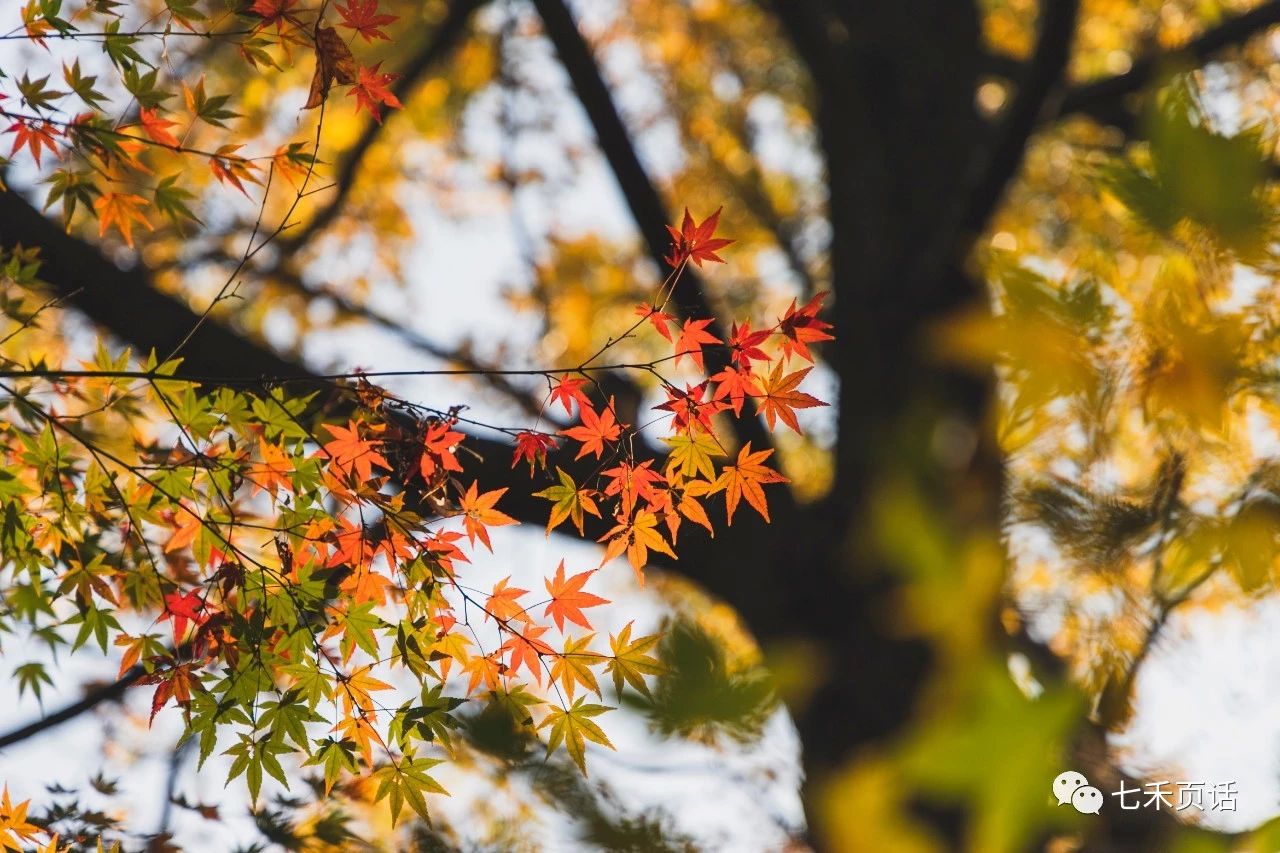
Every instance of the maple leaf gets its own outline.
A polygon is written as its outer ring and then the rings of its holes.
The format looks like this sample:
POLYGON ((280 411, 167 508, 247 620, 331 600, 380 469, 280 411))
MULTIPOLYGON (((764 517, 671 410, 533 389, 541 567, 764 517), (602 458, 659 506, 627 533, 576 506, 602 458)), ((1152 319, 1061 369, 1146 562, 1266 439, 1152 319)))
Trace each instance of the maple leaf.
POLYGON ((672 315, 662 311, 656 306, 648 304, 641 304, 635 308, 635 313, 644 319, 648 320, 663 337, 670 342, 672 338, 669 325, 677 319, 672 315))
POLYGON ((381 124, 382 118, 379 107, 382 103, 393 108, 402 108, 402 104, 395 94, 385 88, 397 79, 398 75, 388 73, 384 74, 379 71, 381 62, 370 67, 359 66, 358 77, 348 95, 355 95, 357 99, 357 114, 362 108, 368 111, 377 123, 381 124))
POLYGON ((301 28, 302 22, 290 11, 300 0, 254 0, 253 4, 248 11, 261 16, 263 20, 256 26, 254 32, 257 32, 268 27, 274 23, 278 33, 283 32, 285 22, 301 28))
POLYGON ((193 590, 185 595, 175 592, 164 595, 165 608, 160 617, 160 621, 171 620, 175 645, 181 642, 189 623, 193 623, 198 626, 204 623, 209 617, 204 613, 206 606, 199 590, 193 590))
POLYGON ((193 543, 203 526, 199 515, 194 512, 187 510, 181 513, 181 520, 175 526, 174 532, 164 546, 164 552, 168 553, 179 550, 193 543))
POLYGON ((652 460, 648 460, 635 467, 630 462, 624 461, 614 468, 602 472, 602 476, 609 478, 605 491, 606 496, 620 495, 623 514, 629 516, 634 509, 637 497, 641 497, 650 502, 656 499, 655 491, 653 485, 664 480, 664 476, 651 468, 652 460))
POLYGON ((746 321, 740 327, 736 322, 732 324, 730 334, 727 343, 730 349, 732 363, 743 368, 749 368, 751 361, 766 361, 770 358, 759 346, 769 338, 771 332, 767 330, 759 331, 751 331, 750 322, 746 321))
POLYGON ((671 385, 664 385, 663 389, 668 397, 667 401, 653 408, 673 412, 672 428, 678 433, 686 433, 696 424, 706 432, 712 432, 711 418, 718 412, 730 408, 729 404, 703 399, 709 384, 705 381, 695 386, 686 384, 684 392, 671 385))
POLYGON ((450 422, 441 422, 428 427, 424 439, 424 445, 419 464, 419 468, 424 480, 430 483, 435 472, 439 469, 461 473, 463 469, 456 457, 456 448, 465 438, 465 434, 452 430, 450 422))
POLYGON ((782 347, 785 356, 798 355, 808 361, 814 361, 807 344, 835 339, 825 331, 833 327, 830 324, 818 319, 817 315, 828 292, 817 293, 803 308, 797 310, 794 298, 784 317, 779 319, 779 330, 784 336, 782 347))
POLYGON ((597 541, 607 542, 601 565, 625 552, 636 576, 640 587, 644 585, 643 567, 647 564, 649 548, 658 551, 675 559, 676 555, 657 530, 658 519, 655 513, 647 511, 639 511, 630 521, 620 516, 616 526, 597 541))
POLYGON ((538 727, 552 726, 548 741, 548 755, 552 754, 557 746, 563 743, 568 753, 585 777, 585 740, 615 749, 602 729, 589 718, 614 709, 607 706, 593 704, 583 705, 584 698, 579 698, 569 710, 558 708, 552 710, 538 727))
POLYGON ((529 464, 531 476, 536 467, 546 467, 546 455, 549 450, 554 450, 556 446, 556 438, 546 433, 523 431, 516 435, 516 447, 513 455, 512 468, 516 467, 522 459, 526 460, 529 464))
POLYGON ((133 194, 109 192, 96 199, 93 204, 99 218, 99 235, 103 237, 110 226, 115 225, 128 246, 133 247, 132 227, 135 222, 150 230, 152 226, 140 209, 149 203, 143 197, 133 194))
POLYGON ((391 469, 391 465, 374 447, 382 442, 366 440, 359 435, 357 423, 352 419, 345 428, 337 425, 324 424, 325 429, 335 438, 323 446, 323 453, 329 458, 331 467, 343 477, 354 477, 359 482, 367 482, 373 478, 372 466, 376 464, 387 469, 391 469))
POLYGON ((691 477, 702 476, 708 479, 714 479, 715 473, 712 457, 724 455, 724 450, 714 437, 706 433, 691 432, 685 435, 680 435, 661 439, 672 448, 665 463, 668 471, 676 470, 682 477, 691 477))
POLYGON ((609 601, 591 593, 585 592, 582 588, 596 570, 588 570, 565 579, 564 560, 560 560, 555 577, 546 579, 544 583, 551 599, 544 612, 543 616, 551 616, 554 620, 558 630, 563 631, 565 619, 589 630, 592 628, 581 609, 609 604, 609 601))
POLYGON ((469 541, 473 544, 478 537, 492 553, 492 548, 487 528, 491 526, 501 526, 517 524, 516 520, 494 508, 495 504, 508 489, 502 488, 479 494, 477 483, 473 481, 460 502, 460 506, 464 519, 464 525, 469 541))
POLYGON ((499 651, 510 651, 511 671, 514 675, 522 665, 533 675, 537 684, 541 684, 540 655, 554 655, 556 651, 545 642, 538 638, 551 629, 530 624, 520 632, 512 630, 507 641, 500 647, 499 651))
POLYGON ((275 495, 278 489, 292 490, 293 484, 288 475, 293 471, 293 465, 289 457, 281 447, 267 443, 261 436, 258 441, 262 461, 251 466, 245 472, 246 477, 254 486, 254 492, 263 491, 275 495))
POLYGON ((700 369, 704 368, 702 350, 702 344, 718 344, 721 340, 705 330, 714 321, 710 319, 688 319, 682 326, 678 337, 675 342, 675 358, 674 363, 677 367, 684 356, 688 355, 700 369))
POLYGON ((552 681, 561 683, 569 700, 573 700, 578 683, 600 696, 602 692, 591 666, 600 663, 604 657, 592 652, 588 647, 595 635, 591 634, 579 639, 566 637, 563 652, 557 656, 551 667, 550 674, 552 681))
POLYGON ((343 26, 353 29, 367 42, 371 43, 375 39, 391 40, 389 36, 378 28, 392 23, 398 20, 398 16, 387 14, 378 14, 378 0, 349 0, 349 6, 336 5, 336 9, 344 20, 343 26))
POLYGON ((801 432, 794 410, 829 405, 808 394, 795 389, 813 368, 807 367, 784 376, 782 372, 782 363, 778 361, 769 377, 760 381, 760 393, 757 403, 759 411, 763 414, 770 428, 773 429, 778 418, 798 434, 801 432))
POLYGON ((717 490, 725 489, 727 518, 731 523, 740 499, 744 498, 765 520, 769 521, 767 502, 762 488, 763 484, 787 482, 787 478, 762 464, 775 451, 767 449, 752 453, 751 443, 747 442, 740 450, 735 465, 725 465, 715 485, 717 490))
POLYGON ((582 446, 575 458, 580 458, 588 453, 593 453, 597 459, 604 453, 604 442, 617 440, 621 433, 621 429, 614 416, 615 399, 611 396, 607 407, 598 414, 588 405, 581 405, 580 410, 582 424, 562 431, 560 433, 580 442, 582 446))
POLYGON ((570 475, 557 466, 557 472, 560 483, 534 494, 534 497, 541 497, 555 502, 551 510, 546 531, 547 535, 567 518, 572 520, 581 535, 584 529, 584 511, 600 518, 599 511, 592 497, 594 491, 584 488, 580 489, 570 475))
POLYGON ((691 259, 700 268, 703 261, 724 263, 723 259, 717 255, 716 251, 736 241, 730 239, 714 238, 722 208, 718 209, 701 223, 696 224, 686 207, 681 227, 678 231, 672 226, 666 226, 672 241, 669 254, 664 260, 674 268, 691 259))
POLYGON ((486 604, 486 622, 490 615, 502 623, 515 619, 531 623, 532 619, 527 612, 527 608, 520 605, 518 599, 527 594, 528 590, 508 586, 509 576, 495 583, 486 604))
POLYGON ((727 365, 723 370, 710 377, 710 381, 717 383, 713 398, 718 400, 725 397, 729 397, 729 405, 736 417, 740 415, 744 401, 747 396, 757 397, 761 394, 755 378, 748 370, 727 365))
POLYGON ((347 85, 355 83, 357 76, 357 65, 347 45, 335 29, 331 27, 321 27, 316 30, 315 43, 316 67, 311 83, 308 99, 302 109, 312 109, 321 105, 327 97, 334 81, 347 85))
POLYGON ((10 158, 24 147, 28 147, 37 166, 41 166, 42 146, 53 154, 57 155, 56 138, 60 133, 57 127, 47 122, 23 120, 19 119, 9 126, 6 131, 16 134, 14 144, 10 153, 10 158))
POLYGON ((253 171, 259 167, 234 153, 244 146, 229 144, 220 147, 209 160, 210 171, 219 182, 232 185, 248 198, 248 193, 243 181, 261 185, 261 181, 253 175, 253 171))
POLYGON ((139 117, 141 127, 148 137, 157 143, 175 149, 180 147, 180 140, 167 129, 174 126, 178 123, 160 117, 157 108, 144 108, 140 110, 139 117))
POLYGON ((355 671, 345 678, 340 677, 343 685, 342 698, 344 713, 351 714, 353 709, 368 713, 372 713, 376 707, 370 693, 391 690, 392 686, 374 677, 371 673, 372 665, 367 665, 355 671))
POLYGON ((463 670, 469 674, 470 678, 466 692, 471 696, 482 683, 487 690, 496 691, 499 687, 503 668, 501 662, 492 656, 474 655, 464 663, 463 670))
POLYGON ((624 683, 630 686, 647 697, 652 697, 644 678, 645 675, 658 675, 664 672, 664 668, 657 658, 648 653, 661 641, 661 635, 652 635, 631 640, 633 622, 629 622, 616 636, 610 635, 612 657, 606 666, 606 671, 612 675, 617 693, 621 695, 624 683))
POLYGON ((6 784, 0 797, 0 849, 11 849, 19 852, 24 848, 20 842, 31 840, 36 834, 46 832, 43 828, 26 821, 30 800, 26 800, 14 805, 11 801, 8 789, 6 784))
POLYGON ((550 399, 552 403, 559 401, 564 407, 566 414, 572 414, 572 403, 575 399, 582 408, 591 406, 590 400, 580 389, 589 381, 585 378, 581 378, 564 375, 550 391, 550 399))

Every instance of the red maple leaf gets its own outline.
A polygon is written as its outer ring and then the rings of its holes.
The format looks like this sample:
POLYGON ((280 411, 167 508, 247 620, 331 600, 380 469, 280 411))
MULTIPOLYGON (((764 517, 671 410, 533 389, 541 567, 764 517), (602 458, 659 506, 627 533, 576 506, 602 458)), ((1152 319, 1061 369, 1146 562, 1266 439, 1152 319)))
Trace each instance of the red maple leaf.
POLYGON ((516 437, 516 448, 513 456, 512 467, 514 468, 522 459, 528 461, 531 475, 535 467, 546 467, 546 453, 556 447, 556 441, 554 437, 548 434, 528 431, 522 431, 516 437))
POLYGON ((360 66, 356 82, 347 95, 355 95, 357 99, 357 113, 362 109, 366 109, 380 125, 382 118, 379 106, 383 104, 393 108, 402 108, 402 102, 386 87, 397 79, 399 75, 379 73, 381 62, 371 66, 360 66))
POLYGON ((634 309, 637 315, 650 322, 665 339, 672 341, 669 325, 677 319, 672 315, 662 311, 656 306, 648 304, 641 304, 634 309))
POLYGON ((571 403, 575 400, 583 407, 590 407, 590 400, 581 389, 588 382, 587 378, 572 377, 566 374, 561 377, 557 384, 553 386, 550 392, 551 403, 560 402, 563 406, 567 414, 572 414, 571 403))
POLYGON ((171 620, 175 645, 180 643, 189 623, 194 623, 197 627, 207 620, 208 616, 204 614, 205 604, 199 590, 193 590, 185 595, 175 592, 164 595, 165 609, 159 620, 171 620))
POLYGON ((347 8, 337 4, 336 9, 344 20, 343 26, 353 29, 367 42, 371 42, 376 38, 390 40, 389 35, 377 28, 398 21, 398 16, 387 14, 378 14, 378 0, 349 0, 347 8))
POLYGON ((608 406, 598 414, 588 405, 581 406, 582 424, 562 431, 562 434, 581 442, 582 446, 575 458, 580 458, 590 452, 598 458, 604 453, 604 442, 617 440, 621 433, 621 429, 614 416, 614 398, 610 397, 608 406))
POLYGON ((248 11, 259 15, 264 19, 255 28, 254 32, 267 28, 274 23, 277 27, 277 32, 283 32, 286 21, 301 28, 302 23, 291 11, 299 0, 256 0, 248 11))
POLYGON ((712 432, 711 418, 716 413, 729 408, 729 404, 703 399, 709 384, 705 381, 695 386, 686 384, 686 390, 682 391, 670 385, 663 386, 669 400, 653 408, 672 412, 674 416, 673 421, 673 429, 679 433, 687 432, 692 425, 696 423, 703 427, 708 433, 712 432))
POLYGON ((582 589, 588 579, 595 573, 593 569, 575 575, 566 579, 563 559, 559 564, 555 577, 544 581, 547 591, 552 597, 544 612, 544 616, 552 616, 559 631, 563 631, 565 619, 589 630, 593 628, 582 613, 582 609, 610 603, 609 601, 582 589))
POLYGON ((678 231, 672 226, 666 226, 672 240, 669 254, 664 260, 674 268, 691 259, 700 268, 703 261, 724 263, 723 259, 717 255, 716 251, 736 241, 713 236, 717 227, 722 208, 718 209, 701 223, 696 224, 686 207, 681 227, 678 231))
POLYGON ((25 146, 29 148, 37 165, 41 164, 42 146, 57 155, 55 138, 59 135, 58 129, 50 123, 24 120, 20 119, 5 130, 16 134, 15 141, 10 153, 10 158, 25 146))
POLYGON ((437 470, 462 472, 463 468, 457 460, 455 448, 466 438, 463 433, 452 430, 450 422, 440 422, 429 427, 424 438, 424 445, 419 464, 420 471, 424 480, 430 482, 437 470))
POLYGON ((732 362, 736 365, 743 368, 749 368, 751 361, 767 361, 769 356, 758 346, 769 338, 771 331, 751 331, 750 322, 746 321, 740 327, 736 322, 732 325, 730 334, 727 343, 730 348, 732 362))
POLYGON ((714 321, 710 319, 689 319, 682 326, 679 336, 675 342, 675 366, 679 364, 682 357, 688 354, 701 370, 703 366, 702 344, 716 344, 722 341, 704 329, 714 321))
POLYGON ((784 317, 780 318, 778 328, 784 336, 782 347, 784 354, 788 357, 795 354, 810 362, 814 361, 807 344, 835 339, 825 331, 833 327, 830 324, 818 319, 817 315, 828 293, 822 292, 814 296, 804 307, 797 310, 794 298, 784 317))

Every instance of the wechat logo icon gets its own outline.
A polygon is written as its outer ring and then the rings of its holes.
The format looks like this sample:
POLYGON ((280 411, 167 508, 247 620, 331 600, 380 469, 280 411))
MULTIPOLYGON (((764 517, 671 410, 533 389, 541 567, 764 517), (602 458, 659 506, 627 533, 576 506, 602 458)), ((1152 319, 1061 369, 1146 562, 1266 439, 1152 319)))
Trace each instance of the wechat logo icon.
POLYGON ((1097 814, 1101 809, 1103 802, 1102 792, 1097 788, 1089 785, 1087 778, 1077 771, 1066 771, 1057 775, 1052 784, 1052 791, 1059 806, 1069 804, 1082 814, 1097 814))

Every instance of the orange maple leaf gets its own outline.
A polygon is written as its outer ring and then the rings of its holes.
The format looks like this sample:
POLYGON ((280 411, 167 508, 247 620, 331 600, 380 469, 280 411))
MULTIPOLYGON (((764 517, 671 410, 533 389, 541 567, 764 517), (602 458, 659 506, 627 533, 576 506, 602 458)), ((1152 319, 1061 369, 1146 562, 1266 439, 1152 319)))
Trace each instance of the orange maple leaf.
POLYGON ((582 613, 582 609, 607 604, 611 602, 596 595, 583 591, 582 587, 593 574, 595 570, 588 570, 570 577, 566 580, 564 563, 561 559, 554 578, 545 579, 544 583, 551 599, 544 612, 544 616, 551 616, 554 620, 558 630, 563 631, 565 619, 587 629, 593 629, 582 613))
POLYGON ((133 194, 111 192, 103 195, 94 201, 94 207, 99 217, 99 235, 104 236, 108 228, 114 223, 128 246, 133 247, 132 226, 134 221, 151 231, 152 226, 140 209, 148 203, 144 197, 133 194))
POLYGON ((641 510, 629 521, 620 516, 617 525, 597 541, 607 542, 604 556, 601 565, 625 552, 640 585, 644 586, 643 567, 647 564, 649 548, 658 551, 675 559, 676 555, 657 530, 658 520, 656 513, 641 510))
POLYGON ((828 406, 829 405, 808 394, 795 389, 813 368, 807 367, 786 375, 782 375, 782 363, 778 361, 769 377, 759 380, 760 394, 757 400, 759 412, 764 415, 770 429, 774 428, 777 420, 781 420, 799 435, 801 432, 794 409, 828 406))
POLYGON ((587 404, 580 405, 582 424, 562 431, 562 434, 579 441, 582 445, 575 458, 580 458, 588 453, 593 453, 597 459, 604 453, 604 442, 617 440, 621 433, 621 429, 614 416, 614 398, 610 396, 609 405, 598 414, 587 404))
POLYGON ((499 621, 504 622, 516 619, 528 622, 532 621, 525 607, 519 604, 518 599, 530 591, 524 589, 508 586, 509 576, 495 583, 486 605, 486 622, 490 615, 499 621))
POLYGON ((762 464, 774 451, 767 449, 751 453, 751 443, 747 442, 740 450, 735 465, 725 465, 715 485, 716 490, 724 489, 726 493, 727 520, 731 523, 740 500, 744 498, 766 521, 770 520, 765 496, 762 488, 763 484, 787 482, 787 478, 762 464))
POLYGON ((511 673, 516 673, 522 665, 533 675, 537 683, 541 685, 541 676, 540 655, 555 655, 554 649, 538 638, 551 629, 531 624, 525 627, 522 632, 511 631, 509 639, 500 647, 499 651, 510 651, 511 673))
POLYGON ((710 319, 689 319, 682 326, 678 337, 675 342, 675 357, 674 364, 678 366, 683 356, 688 355, 701 370, 704 366, 702 351, 702 344, 718 344, 721 340, 704 329, 714 321, 710 319))
POLYGON ((459 504, 464 518, 464 525, 469 541, 473 544, 478 537, 491 552, 492 548, 487 527, 517 524, 516 520, 493 507, 508 488, 502 488, 479 494, 477 483, 473 481, 459 504))
POLYGON ((724 263, 723 259, 717 255, 716 251, 735 242, 734 240, 714 237, 722 208, 718 209, 701 223, 695 223, 686 207, 681 227, 678 231, 672 226, 666 226, 672 241, 669 254, 664 260, 674 268, 691 259, 700 268, 703 261, 724 263))
POLYGON ((390 469, 391 465, 374 447, 382 442, 366 440, 359 435, 357 422, 349 420, 348 427, 327 424, 323 425, 335 439, 323 445, 323 452, 330 460, 331 466, 342 476, 347 477, 355 474, 357 481, 366 482, 373 478, 372 467, 375 463, 384 468, 390 469))
POLYGON ((159 144, 176 149, 180 147, 180 140, 167 129, 174 126, 178 123, 160 117, 157 108, 145 108, 140 109, 139 118, 142 129, 150 139, 159 144))
POLYGON ((268 443, 260 437, 258 442, 262 462, 255 463, 246 470, 245 476, 254 486, 254 492, 264 491, 275 495, 279 487, 291 492, 294 485, 288 475, 293 471, 292 461, 281 447, 268 443))

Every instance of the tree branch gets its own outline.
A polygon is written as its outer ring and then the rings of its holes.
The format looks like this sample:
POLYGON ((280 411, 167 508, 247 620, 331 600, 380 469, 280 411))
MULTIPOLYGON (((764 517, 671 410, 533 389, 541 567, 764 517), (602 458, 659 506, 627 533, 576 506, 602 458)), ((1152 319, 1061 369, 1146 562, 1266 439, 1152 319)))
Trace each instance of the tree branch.
POLYGON ((1154 81, 1163 68, 1183 62, 1202 64, 1218 53, 1241 44, 1280 21, 1280 0, 1270 0, 1207 31, 1181 47, 1150 54, 1139 59, 1127 72, 1076 86, 1067 91, 1060 106, 1060 114, 1084 113, 1102 122, 1127 128, 1132 122, 1132 115, 1125 103, 1128 97, 1141 91, 1154 81))
MULTIPOLYGON (((473 14, 486 0, 454 0, 446 17, 421 51, 399 72, 400 76, 389 89, 401 101, 407 101, 412 92, 423 80, 427 73, 455 47, 466 30, 473 14)), ((281 241, 279 257, 286 258, 329 225, 337 217, 354 186, 358 172, 366 154, 376 141, 380 133, 393 119, 389 117, 387 121, 380 123, 368 122, 359 138, 347 153, 334 179, 335 194, 328 204, 294 234, 281 241)))
POLYGON ((982 170, 967 199, 960 224, 960 233, 966 245, 971 237, 983 231, 1023 161, 1028 141, 1040 119, 1046 112, 1054 91, 1063 79, 1069 60, 1079 6, 1078 0, 1050 0, 1042 4, 1036 53, 1020 75, 1017 93, 1000 123, 995 140, 989 149, 982 170))
MULTIPOLYGON (((641 163, 591 50, 578 28, 571 12, 562 0, 533 0, 548 35, 596 134, 598 144, 607 159, 652 259, 662 269, 667 249, 665 227, 670 220, 664 203, 641 163)), ((680 277, 673 293, 673 303, 685 317, 712 318, 708 331, 725 341, 726 332, 704 295, 701 279, 688 267, 680 277)), ((772 440, 758 417, 735 419, 734 427, 740 441, 749 441, 757 448, 772 447, 772 440)), ((718 372, 729 364, 729 350, 718 348, 705 354, 707 374, 718 372)))
POLYGON ((104 703, 120 700, 126 690, 140 680, 146 673, 142 665, 135 665, 115 682, 94 689, 86 693, 84 697, 54 713, 0 736, 0 750, 43 733, 83 714, 104 703))

